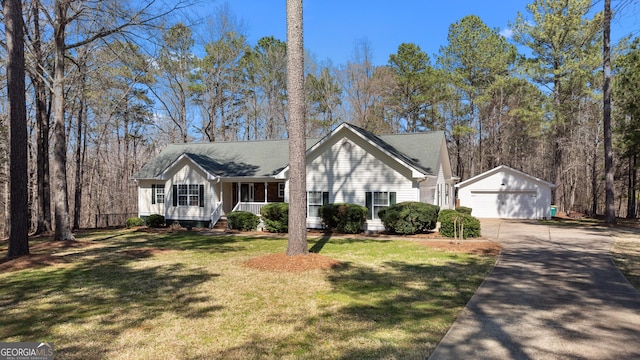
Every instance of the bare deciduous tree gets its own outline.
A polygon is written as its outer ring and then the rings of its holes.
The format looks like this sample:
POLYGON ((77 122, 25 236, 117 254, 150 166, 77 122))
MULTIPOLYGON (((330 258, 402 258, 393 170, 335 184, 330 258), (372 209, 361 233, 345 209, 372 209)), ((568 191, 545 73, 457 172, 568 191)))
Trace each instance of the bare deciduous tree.
POLYGON ((612 224, 616 222, 614 200, 614 179, 613 158, 611 120, 611 50, 610 42, 611 32, 611 19, 612 15, 611 6, 611 0, 604 0, 603 42, 603 70, 604 74, 603 93, 603 116, 605 159, 604 158, 605 170, 605 223, 612 224))

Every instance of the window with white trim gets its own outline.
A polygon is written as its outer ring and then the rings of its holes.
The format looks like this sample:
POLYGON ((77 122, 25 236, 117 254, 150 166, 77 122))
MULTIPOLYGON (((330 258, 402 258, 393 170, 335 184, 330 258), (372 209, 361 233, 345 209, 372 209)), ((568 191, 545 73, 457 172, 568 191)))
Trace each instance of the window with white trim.
POLYGON ((307 217, 319 217, 319 209, 320 207, 329 203, 329 196, 328 192, 316 191, 308 191, 307 194, 307 217))
POLYGON ((198 185, 189 184, 189 206, 199 206, 199 192, 198 185))
POLYGON ((278 197, 280 198, 284 198, 285 196, 285 183, 278 183, 278 197))
POLYGON ((155 186, 156 203, 159 204, 164 204, 165 200, 165 191, 164 184, 160 184, 155 186))
POLYGON ((179 184, 174 186, 174 195, 173 206, 197 206, 204 207, 204 186, 197 184, 179 184))
POLYGON ((178 205, 181 206, 187 206, 188 204, 188 196, 189 194, 188 189, 188 185, 184 184, 180 184, 179 186, 178 184, 178 205))
POLYGON ((164 204, 165 200, 165 188, 164 184, 152 184, 151 187, 152 192, 151 195, 151 203, 154 204, 164 204))
POLYGON ((368 210, 368 219, 379 219, 378 212, 383 209, 395 204, 396 202, 396 192, 388 192, 366 192, 366 206, 368 210))
POLYGON ((450 188, 449 184, 445 184, 445 205, 448 205, 449 201, 449 196, 450 188))

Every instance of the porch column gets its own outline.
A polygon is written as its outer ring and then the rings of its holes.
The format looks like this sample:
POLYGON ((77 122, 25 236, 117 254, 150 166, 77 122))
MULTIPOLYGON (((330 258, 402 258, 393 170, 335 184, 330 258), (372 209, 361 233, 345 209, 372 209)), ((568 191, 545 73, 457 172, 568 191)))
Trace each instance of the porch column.
POLYGON ((268 201, 268 183, 266 182, 264 182, 264 203, 267 203, 268 201))

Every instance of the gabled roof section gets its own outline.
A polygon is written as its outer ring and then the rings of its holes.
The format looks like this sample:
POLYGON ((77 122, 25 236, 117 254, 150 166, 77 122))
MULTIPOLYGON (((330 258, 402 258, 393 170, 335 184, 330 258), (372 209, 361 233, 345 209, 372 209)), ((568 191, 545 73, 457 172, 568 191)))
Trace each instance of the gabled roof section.
MULTIPOLYGON (((177 163, 180 158, 187 157, 211 177, 272 177, 283 169, 288 164, 288 140, 269 141, 249 141, 225 142, 172 144, 167 147, 142 167, 132 178, 137 179, 162 179, 177 163)), ((315 143, 318 139, 308 139, 307 147, 315 143)))
MULTIPOLYGON (((284 174, 288 167, 288 140, 268 140, 264 141, 249 141, 173 144, 169 145, 140 169, 132 178, 137 179, 165 179, 179 160, 186 158, 206 173, 209 180, 221 177, 230 178, 252 177, 257 178, 284 178, 284 174)), ((351 131, 354 135, 362 138, 411 170, 414 178, 436 176, 442 150, 442 145, 445 140, 444 132, 418 133, 377 136, 366 130, 350 124, 343 123, 322 139, 315 138, 307 139, 307 155, 342 130, 351 131)))
MULTIPOLYGON (((414 178, 418 178, 432 176, 436 176, 442 145, 445 140, 443 131, 438 132, 405 134, 383 135, 377 136, 369 131, 351 124, 343 123, 323 138, 318 141, 311 147, 307 149, 307 155, 344 129, 348 129, 357 136, 362 138, 408 168, 412 170, 414 178)), ((284 178, 284 174, 288 169, 287 165, 277 177, 284 178)))
POLYGON ((455 185, 455 187, 463 187, 469 185, 473 183, 491 176, 502 171, 510 172, 519 175, 528 179, 531 181, 539 183, 554 189, 557 185, 544 180, 525 173, 521 171, 512 168, 505 165, 500 165, 500 166, 475 176, 466 180, 455 185))
POLYGON ((440 147, 444 138, 444 133, 441 132, 442 138, 440 138, 438 133, 418 133, 406 134, 384 135, 378 136, 362 128, 351 125, 351 127, 361 135, 387 153, 410 166, 420 171, 426 175, 436 175, 435 173, 440 153, 440 147))

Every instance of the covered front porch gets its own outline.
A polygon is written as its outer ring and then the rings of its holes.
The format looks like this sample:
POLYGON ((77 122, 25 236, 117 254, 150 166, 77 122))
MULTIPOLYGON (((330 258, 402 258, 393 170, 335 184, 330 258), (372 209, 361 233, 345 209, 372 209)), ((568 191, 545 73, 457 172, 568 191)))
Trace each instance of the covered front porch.
POLYGON ((233 211, 248 211, 260 216, 260 209, 269 203, 284 202, 285 198, 285 181, 271 181, 241 180, 222 180, 217 188, 218 191, 217 198, 221 200, 211 217, 211 226, 214 226, 220 218, 233 211))

